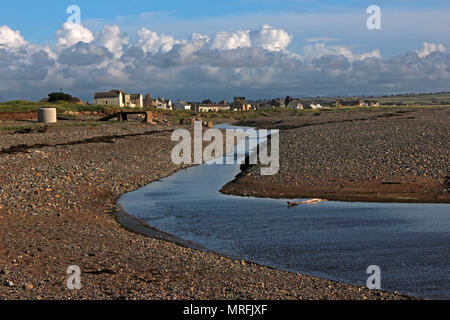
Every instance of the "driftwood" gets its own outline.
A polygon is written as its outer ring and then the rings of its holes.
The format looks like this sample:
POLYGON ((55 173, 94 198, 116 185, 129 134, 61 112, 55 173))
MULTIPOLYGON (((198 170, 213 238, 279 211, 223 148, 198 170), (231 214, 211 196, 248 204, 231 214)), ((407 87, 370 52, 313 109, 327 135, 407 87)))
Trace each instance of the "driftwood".
POLYGON ((299 204, 315 204, 326 201, 328 200, 324 199, 315 198, 313 199, 307 200, 299 202, 295 201, 287 201, 287 203, 289 207, 301 205, 299 204))

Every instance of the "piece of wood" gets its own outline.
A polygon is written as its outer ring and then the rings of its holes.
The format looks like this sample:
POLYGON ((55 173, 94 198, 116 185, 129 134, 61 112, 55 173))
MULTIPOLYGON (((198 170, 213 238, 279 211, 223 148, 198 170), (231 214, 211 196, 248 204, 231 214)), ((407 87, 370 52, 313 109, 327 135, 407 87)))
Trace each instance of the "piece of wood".
POLYGON ((301 204, 316 204, 321 202, 328 201, 325 199, 316 198, 312 199, 299 202, 295 201, 287 201, 288 206, 291 207, 293 206, 297 206, 301 204))

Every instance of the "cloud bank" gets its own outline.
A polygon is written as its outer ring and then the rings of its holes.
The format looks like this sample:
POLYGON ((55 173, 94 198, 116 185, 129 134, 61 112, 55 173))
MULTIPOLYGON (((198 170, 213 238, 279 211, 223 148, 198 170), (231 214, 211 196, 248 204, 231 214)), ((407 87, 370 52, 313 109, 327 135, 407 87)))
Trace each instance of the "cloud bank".
POLYGON ((166 95, 175 98, 195 99, 205 97, 229 99, 236 95, 245 95, 252 98, 291 95, 334 95, 375 94, 418 91, 441 91, 450 88, 450 56, 443 45, 424 42, 422 49, 408 51, 402 55, 384 59, 379 50, 355 54, 351 48, 337 45, 334 39, 332 45, 326 44, 330 39, 314 38, 299 52, 290 52, 288 46, 294 38, 288 32, 266 25, 256 30, 221 31, 213 35, 194 34, 188 39, 176 39, 169 35, 159 34, 146 28, 139 29, 134 42, 115 25, 105 27, 96 34, 81 25, 66 23, 55 34, 57 44, 53 47, 44 47, 27 42, 18 31, 5 26, 0 26, 0 95, 5 99, 38 99, 59 88, 91 101, 94 92, 119 88, 129 91, 166 95))

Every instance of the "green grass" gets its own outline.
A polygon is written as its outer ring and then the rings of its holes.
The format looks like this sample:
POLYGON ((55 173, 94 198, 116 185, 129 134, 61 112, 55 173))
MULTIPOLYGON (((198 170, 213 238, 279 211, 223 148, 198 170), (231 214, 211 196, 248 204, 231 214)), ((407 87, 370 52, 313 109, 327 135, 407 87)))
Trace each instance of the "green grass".
MULTIPOLYGON (((388 96, 374 97, 349 97, 339 98, 344 105, 346 101, 350 101, 373 100, 378 102, 381 104, 391 104, 415 106, 422 105, 450 105, 450 91, 445 93, 415 94, 404 94, 388 96)), ((330 103, 334 104, 338 98, 334 97, 317 97, 315 98, 311 97, 301 99, 304 105, 312 103, 328 104, 330 103)))
MULTIPOLYGON (((429 108, 435 108, 446 107, 450 106, 450 105, 412 105, 406 106, 390 106, 368 107, 350 106, 346 106, 339 108, 328 109, 329 110, 336 111, 341 111, 345 112, 350 111, 373 111, 404 110, 408 109, 429 108)), ((322 109, 322 111, 328 110, 327 109, 322 109)))
POLYGON ((379 97, 381 98, 374 98, 381 103, 400 103, 412 105, 431 105, 429 104, 438 105, 446 105, 450 104, 450 93, 438 93, 436 94, 406 94, 402 95, 379 97))
MULTIPOLYGON (((80 112, 87 111, 105 113, 112 113, 118 111, 119 107, 114 106, 98 105, 88 105, 71 103, 65 102, 49 103, 25 101, 21 100, 15 100, 17 101, 4 102, 0 103, 0 113, 11 112, 18 112, 35 111, 41 108, 48 107, 52 108, 56 108, 58 113, 62 113, 65 111, 80 112)), ((119 110, 126 110, 128 109, 122 108, 119 110)), ((141 107, 136 109, 142 109, 141 107)))
MULTIPOLYGON (((199 117, 205 120, 219 118, 227 118, 231 121, 235 120, 252 119, 260 117, 270 117, 279 114, 289 114, 298 116, 304 114, 317 113, 317 110, 294 110, 282 108, 275 109, 243 111, 237 111, 227 110, 215 112, 205 112, 199 113, 188 110, 166 110, 156 109, 134 108, 130 109, 104 105, 86 105, 63 102, 52 103, 33 102, 19 100, 0 103, 0 113, 35 111, 40 108, 45 107, 56 107, 58 114, 68 119, 78 120, 76 115, 64 114, 65 111, 80 112, 96 112, 110 114, 119 111, 125 111, 129 110, 138 111, 150 110, 168 120, 177 123, 180 119, 187 118, 195 118, 199 117)), ((369 107, 350 106, 338 108, 329 108, 321 109, 320 112, 338 112, 371 111, 398 110, 415 108, 434 107, 448 107, 450 103, 438 106, 431 104, 431 99, 450 100, 450 94, 445 94, 427 95, 384 97, 376 100, 381 102, 398 100, 405 101, 411 101, 428 100, 429 103, 405 106, 391 106, 369 107)), ((91 120, 84 120, 79 123, 61 124, 71 126, 90 126, 99 125, 91 120), (84 121, 91 121, 89 125, 84 121)), ((8 130, 6 126, 1 130, 8 130)), ((306 105, 306 98, 304 103, 306 105)))
POLYGON ((227 118, 231 120, 248 120, 260 117, 270 117, 279 114, 284 114, 298 116, 310 114, 318 116, 322 113, 329 112, 349 112, 368 111, 401 110, 416 108, 449 107, 446 106, 418 105, 416 106, 391 106, 369 107, 350 106, 338 108, 326 108, 318 110, 312 109, 295 110, 283 108, 261 110, 241 111, 234 111, 230 110, 214 112, 203 112, 199 113, 187 110, 172 110, 152 109, 152 111, 161 115, 168 120, 177 123, 180 119, 187 118, 201 118, 205 120, 217 118, 227 118))
POLYGON ((28 129, 33 130, 37 128, 37 125, 25 125, 21 126, 19 125, 15 125, 13 126, 0 126, 0 130, 9 131, 13 131, 24 130, 28 129))

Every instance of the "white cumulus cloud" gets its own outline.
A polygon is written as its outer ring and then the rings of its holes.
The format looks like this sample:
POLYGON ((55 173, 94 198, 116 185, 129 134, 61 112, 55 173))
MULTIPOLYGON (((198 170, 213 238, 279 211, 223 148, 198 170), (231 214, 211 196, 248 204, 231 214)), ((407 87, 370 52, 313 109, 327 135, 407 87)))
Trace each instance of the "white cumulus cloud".
POLYGON ((434 52, 445 52, 446 50, 445 46, 444 46, 441 44, 436 44, 424 42, 422 50, 418 51, 415 52, 417 52, 419 57, 422 58, 423 58, 429 55, 434 52))
POLYGON ((168 52, 172 49, 175 44, 180 43, 171 36, 165 35, 164 34, 158 35, 157 33, 150 30, 146 28, 142 28, 137 31, 138 39, 136 43, 136 46, 143 50, 144 53, 156 53, 160 51, 164 53, 168 52))
POLYGON ((261 47, 267 50, 274 51, 278 51, 283 50, 290 44, 292 40, 292 36, 285 31, 281 29, 277 29, 272 27, 268 25, 263 25, 260 30, 250 32, 251 42, 252 40, 252 45, 257 47, 261 47))
POLYGON ((119 27, 115 25, 110 26, 108 25, 95 36, 95 43, 108 49, 117 58, 121 57, 123 53, 123 48, 128 45, 129 39, 127 35, 121 32, 119 27))
POLYGON ((65 23, 56 33, 57 44, 52 48, 40 46, 27 42, 18 31, 5 26, 0 26, 0 96, 7 100, 16 99, 39 99, 60 88, 85 100, 91 100, 94 92, 119 88, 126 91, 159 94, 176 98, 208 97, 222 99, 228 99, 236 95, 255 97, 268 97, 288 95, 313 95, 380 94, 403 91, 441 91, 450 88, 450 56, 442 45, 425 43, 422 49, 409 51, 388 59, 382 57, 378 49, 367 52, 355 52, 355 47, 312 42, 304 47, 302 53, 288 51, 293 37, 286 31, 265 25, 256 30, 221 31, 211 35, 195 33, 187 39, 179 39, 144 28, 139 29, 134 42, 115 25, 107 26, 95 34, 83 26, 65 23))
POLYGON ((92 32, 88 29, 79 24, 71 23, 64 23, 61 29, 56 32, 57 44, 58 47, 68 47, 74 45, 79 42, 89 43, 94 40, 94 36, 92 32))
POLYGON ((15 31, 5 25, 1 26, 0 27, 0 46, 17 47, 19 47, 26 44, 26 42, 22 36, 21 36, 19 31, 15 31))
POLYGON ((245 30, 243 31, 231 32, 227 32, 223 31, 216 34, 211 41, 210 48, 220 50, 228 50, 251 46, 250 31, 245 30))
POLYGON ((334 45, 332 46, 327 45, 324 43, 313 43, 315 44, 310 44, 303 47, 304 57, 307 59, 312 60, 327 55, 337 55, 346 57, 349 61, 362 60, 372 57, 375 58, 381 58, 381 54, 379 50, 376 49, 370 52, 359 54, 354 54, 351 49, 347 47, 334 45))

